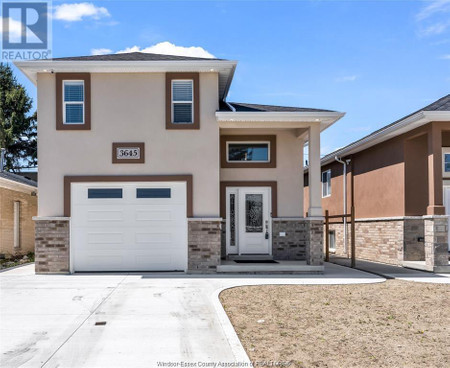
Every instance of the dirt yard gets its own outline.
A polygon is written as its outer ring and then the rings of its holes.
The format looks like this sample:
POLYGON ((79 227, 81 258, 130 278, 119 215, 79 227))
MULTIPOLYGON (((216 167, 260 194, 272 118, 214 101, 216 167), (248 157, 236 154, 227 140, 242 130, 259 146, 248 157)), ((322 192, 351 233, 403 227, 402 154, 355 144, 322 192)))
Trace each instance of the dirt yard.
POLYGON ((363 285, 310 286, 285 285, 281 286, 252 286, 229 289, 221 293, 220 298, 251 361, 265 361, 270 364, 288 362, 290 367, 422 367, 450 367, 450 285, 418 283, 391 280, 383 283, 363 285))

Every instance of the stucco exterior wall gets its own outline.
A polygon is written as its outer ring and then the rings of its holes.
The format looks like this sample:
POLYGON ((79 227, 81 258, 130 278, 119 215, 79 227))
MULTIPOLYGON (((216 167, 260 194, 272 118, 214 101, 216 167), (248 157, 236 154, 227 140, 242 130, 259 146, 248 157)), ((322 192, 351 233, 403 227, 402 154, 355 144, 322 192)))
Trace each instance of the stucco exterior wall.
MULTIPOLYGON (((370 218, 408 216, 421 216, 426 214, 429 201, 429 174, 428 170, 429 160, 429 137, 432 125, 437 123, 431 123, 376 145, 370 148, 346 157, 352 160, 348 167, 347 184, 348 191, 347 195, 348 211, 350 211, 351 201, 351 189, 354 184, 354 198, 356 218, 370 218)), ((330 214, 341 214, 343 210, 343 165, 335 162, 322 166, 321 171, 331 169, 332 177, 331 183, 332 195, 322 199, 322 206, 324 210, 328 209, 330 214)), ((450 134, 442 133, 442 146, 449 144, 450 134)), ((442 178, 436 173, 434 181, 438 182, 442 192, 442 178)), ((304 187, 305 207, 307 209, 308 187, 304 187)), ((441 129, 450 127, 449 123, 442 122, 438 124, 441 129)))
POLYGON ((40 73, 38 77, 38 100, 39 204, 39 216, 63 216, 63 179, 65 175, 154 175, 193 174, 193 206, 194 216, 205 217, 217 217, 219 213, 219 129, 214 115, 218 107, 218 73, 200 73, 200 130, 165 130, 165 73, 95 73, 91 74, 91 131, 57 131, 55 119, 55 75, 40 73), (112 164, 111 154, 113 142, 145 142, 145 164, 112 164))
POLYGON ((37 215, 37 197, 28 193, 0 187, 0 254, 10 255, 23 254, 34 251, 35 226, 32 217, 37 215), (14 201, 20 201, 20 248, 14 248, 14 201))
POLYGON ((278 217, 298 217, 303 215, 303 175, 302 171, 303 159, 303 141, 296 138, 294 130, 256 129, 221 129, 221 135, 276 135, 277 143, 277 163, 276 168, 220 168, 220 181, 277 181, 278 197, 278 217))

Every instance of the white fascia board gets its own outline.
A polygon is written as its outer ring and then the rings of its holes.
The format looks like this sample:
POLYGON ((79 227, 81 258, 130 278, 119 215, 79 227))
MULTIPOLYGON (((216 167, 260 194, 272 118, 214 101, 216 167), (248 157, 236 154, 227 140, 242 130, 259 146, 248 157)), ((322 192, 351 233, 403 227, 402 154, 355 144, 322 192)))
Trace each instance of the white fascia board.
POLYGON ((406 118, 391 126, 389 126, 375 134, 354 143, 342 149, 325 156, 321 161, 321 165, 325 165, 333 161, 334 161, 335 156, 344 157, 371 147, 382 142, 410 131, 428 123, 435 121, 450 121, 450 111, 421 111, 406 118))
POLYGON ((161 72, 216 72, 220 74, 224 74, 227 78, 227 83, 220 92, 222 98, 225 98, 231 83, 237 63, 236 61, 228 60, 210 60, 188 61, 182 60, 160 61, 62 61, 40 60, 35 60, 31 61, 17 61, 13 63, 27 76, 30 81, 36 85, 37 81, 37 73, 83 72, 94 73, 126 73, 161 72))
POLYGON ((335 112, 225 112, 221 111, 215 114, 220 128, 304 128, 314 124, 321 124, 321 131, 327 128, 345 115, 345 113, 335 112))
POLYGON ((29 185, 5 178, 1 177, 0 180, 0 187, 7 189, 26 193, 30 194, 32 192, 38 192, 38 188, 31 185, 29 185))

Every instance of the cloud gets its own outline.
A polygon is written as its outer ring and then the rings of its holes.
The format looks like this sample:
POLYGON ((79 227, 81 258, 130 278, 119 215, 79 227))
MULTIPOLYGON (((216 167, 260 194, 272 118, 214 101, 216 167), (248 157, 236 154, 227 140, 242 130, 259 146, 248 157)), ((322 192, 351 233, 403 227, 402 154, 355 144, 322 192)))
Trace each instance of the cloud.
MULTIPOLYGON (((9 37, 9 41, 12 42, 20 42, 21 38, 21 34, 22 24, 20 21, 15 20, 11 18, 6 18, 9 22, 9 31, 8 29, 9 37)), ((5 18, 0 18, 1 23, 0 24, 0 33, 3 34, 2 26, 3 24, 3 19, 5 18)))
POLYGON ((54 19, 61 20, 69 22, 74 22, 89 18, 96 20, 106 17, 110 17, 110 13, 106 8, 97 6, 92 3, 85 2, 81 3, 68 3, 56 6, 54 12, 54 19))
POLYGON ((448 55, 444 55, 440 57, 440 59, 449 60, 450 60, 450 54, 446 54, 448 55))
POLYGON ((416 16, 417 20, 421 21, 430 17, 436 14, 450 12, 450 0, 435 0, 427 3, 429 4, 421 10, 416 16))
POLYGON ((110 54, 114 52, 110 49, 106 48, 93 48, 95 49, 91 49, 91 55, 101 55, 110 54))
POLYGON ((347 75, 349 76, 344 76, 336 78, 335 81, 336 82, 340 83, 345 82, 351 82, 355 81, 358 77, 357 75, 347 75))
POLYGON ((138 52, 170 55, 185 56, 207 58, 214 58, 216 57, 201 47, 195 46, 186 47, 182 46, 176 46, 175 44, 165 41, 156 44, 145 48, 141 48, 138 46, 128 47, 124 49, 117 52, 118 53, 138 52))
POLYGON ((450 22, 439 22, 432 25, 428 26, 420 31, 420 34, 423 36, 438 35, 444 33, 450 25, 450 22))
POLYGON ((418 35, 422 37, 435 36, 440 35, 447 31, 450 26, 449 16, 450 10, 450 0, 433 0, 427 2, 427 5, 422 8, 416 15, 416 20, 419 24, 419 28, 418 35))

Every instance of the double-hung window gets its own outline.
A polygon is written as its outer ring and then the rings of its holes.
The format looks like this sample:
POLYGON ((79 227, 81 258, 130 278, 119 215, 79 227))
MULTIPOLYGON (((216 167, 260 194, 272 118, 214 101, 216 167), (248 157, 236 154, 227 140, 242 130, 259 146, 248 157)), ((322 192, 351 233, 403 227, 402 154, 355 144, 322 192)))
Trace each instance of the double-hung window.
POLYGON ((85 101, 84 80, 63 80, 63 124, 84 124, 85 122, 84 115, 85 117, 85 101))
POLYGON ((193 124, 194 120, 194 102, 193 98, 194 96, 193 89, 193 80, 172 80, 172 124, 193 124))
POLYGON ((327 170, 322 172, 322 198, 327 197, 331 195, 331 170, 327 170))

